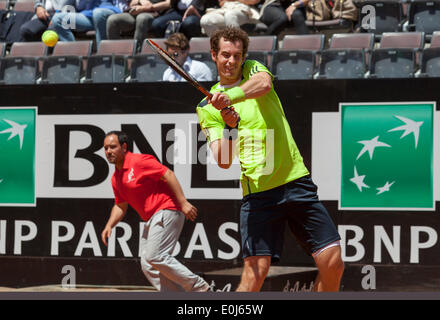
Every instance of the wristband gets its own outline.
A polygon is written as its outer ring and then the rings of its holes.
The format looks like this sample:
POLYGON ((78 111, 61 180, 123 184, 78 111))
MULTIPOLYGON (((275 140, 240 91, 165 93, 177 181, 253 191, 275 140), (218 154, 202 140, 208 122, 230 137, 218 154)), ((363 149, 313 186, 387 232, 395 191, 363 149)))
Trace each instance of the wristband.
POLYGON ((245 98, 245 94, 243 90, 238 86, 233 88, 232 88, 227 91, 224 92, 228 97, 232 104, 238 101, 238 100, 242 100, 245 98))

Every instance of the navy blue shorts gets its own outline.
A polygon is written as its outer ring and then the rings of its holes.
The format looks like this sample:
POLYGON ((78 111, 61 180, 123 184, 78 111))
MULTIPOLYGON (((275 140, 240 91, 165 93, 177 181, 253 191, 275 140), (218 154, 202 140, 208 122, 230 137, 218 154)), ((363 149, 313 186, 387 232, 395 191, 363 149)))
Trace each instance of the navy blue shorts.
POLYGON ((271 256, 273 262, 278 261, 281 256, 283 246, 285 225, 287 223, 298 243, 309 255, 340 239, 338 232, 326 209, 319 200, 317 194, 317 187, 308 175, 271 190, 246 195, 243 199, 240 215, 240 223, 243 258, 251 256, 271 256))

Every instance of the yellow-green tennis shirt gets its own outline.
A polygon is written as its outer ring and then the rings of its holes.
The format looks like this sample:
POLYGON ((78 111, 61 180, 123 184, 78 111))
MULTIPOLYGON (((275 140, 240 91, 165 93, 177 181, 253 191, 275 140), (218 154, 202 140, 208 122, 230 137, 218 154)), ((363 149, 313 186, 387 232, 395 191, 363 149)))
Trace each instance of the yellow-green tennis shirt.
MULTIPOLYGON (((248 194, 268 190, 279 186, 309 174, 302 157, 292 136, 291 131, 278 96, 272 87, 269 93, 255 99, 248 99, 233 105, 240 116, 240 120, 238 128, 238 137, 236 141, 239 152, 239 158, 241 166, 241 183, 244 197, 248 194)), ((225 125, 219 111, 203 99, 197 108, 197 112, 201 127, 205 134, 209 143, 222 138, 225 125)), ((265 66, 255 60, 247 60, 243 65, 241 85, 253 75, 259 72, 266 72, 273 76, 265 66)), ((223 87, 218 83, 211 88, 210 93, 224 92, 230 89, 223 87)))

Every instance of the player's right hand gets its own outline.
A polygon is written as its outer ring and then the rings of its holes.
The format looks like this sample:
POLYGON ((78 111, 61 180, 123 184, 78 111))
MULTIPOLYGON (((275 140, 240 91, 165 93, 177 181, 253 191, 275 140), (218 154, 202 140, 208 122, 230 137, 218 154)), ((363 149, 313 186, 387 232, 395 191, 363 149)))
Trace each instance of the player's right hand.
POLYGON ((210 99, 208 97, 208 103, 212 104, 216 109, 221 110, 231 105, 231 102, 228 96, 224 93, 220 92, 215 92, 210 99))
POLYGON ((106 227, 102 232, 101 235, 101 239, 102 241, 105 245, 106 246, 108 245, 107 240, 110 237, 112 230, 110 227, 106 227))

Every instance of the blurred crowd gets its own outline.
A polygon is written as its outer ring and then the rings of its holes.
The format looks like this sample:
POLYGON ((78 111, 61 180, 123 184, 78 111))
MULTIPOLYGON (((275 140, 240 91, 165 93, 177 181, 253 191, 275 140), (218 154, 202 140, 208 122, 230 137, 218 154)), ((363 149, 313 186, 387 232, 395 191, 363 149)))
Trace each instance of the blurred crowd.
MULTIPOLYGON (((184 34, 189 40, 193 37, 209 36, 216 30, 225 26, 236 26, 256 35, 279 35, 285 31, 297 34, 307 34, 311 32, 310 23, 337 19, 345 22, 348 30, 353 29, 358 18, 357 9, 351 0, 333 1, 329 0, 171 0, 34 0, 30 5, 33 9, 26 12, 14 11, 14 20, 7 17, 8 8, 14 10, 14 3, 9 3, 9 7, 0 11, 0 42, 39 41, 43 32, 48 29, 56 30, 60 41, 74 41, 82 33, 88 32, 94 35, 97 44, 105 39, 135 38, 140 45, 146 37, 167 38, 171 34, 178 32, 184 34)), ((17 0, 16 4, 33 0, 17 0)))

